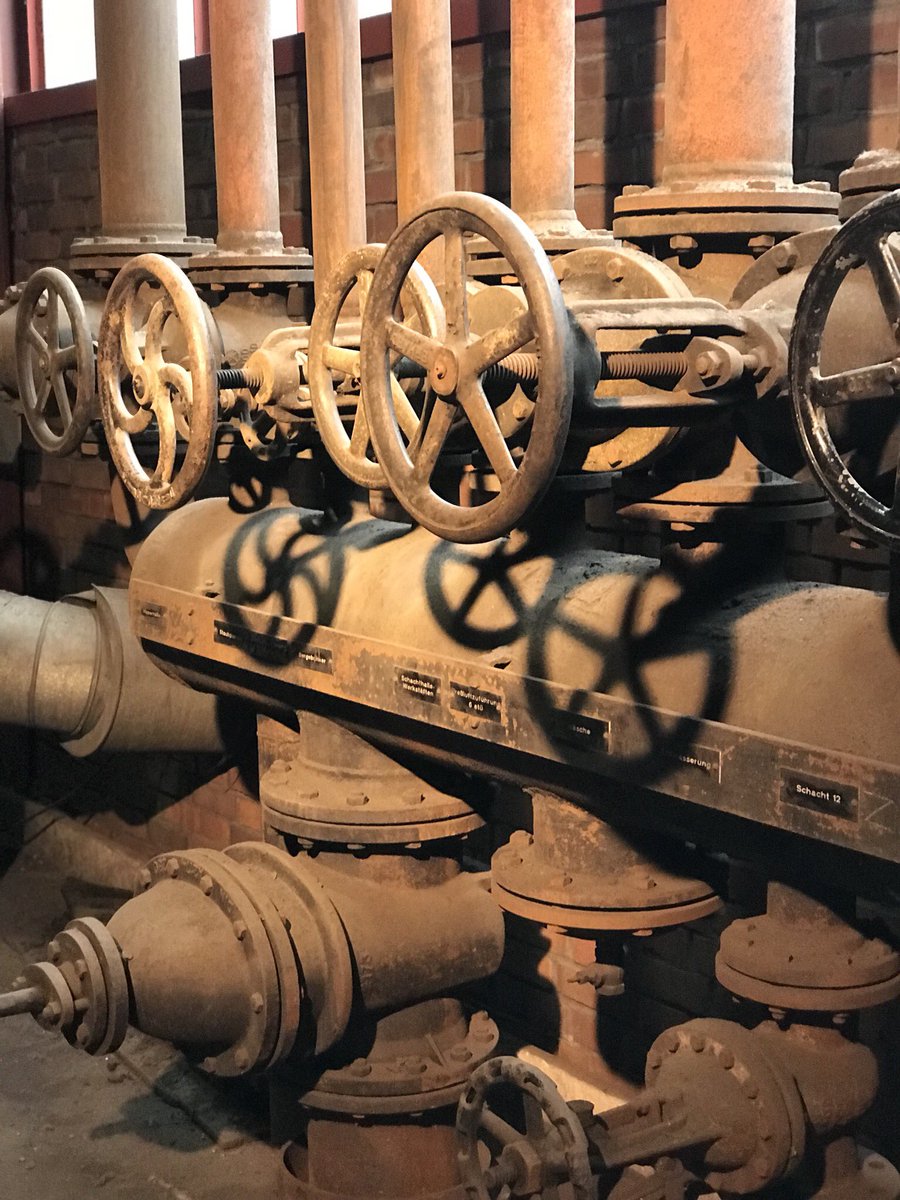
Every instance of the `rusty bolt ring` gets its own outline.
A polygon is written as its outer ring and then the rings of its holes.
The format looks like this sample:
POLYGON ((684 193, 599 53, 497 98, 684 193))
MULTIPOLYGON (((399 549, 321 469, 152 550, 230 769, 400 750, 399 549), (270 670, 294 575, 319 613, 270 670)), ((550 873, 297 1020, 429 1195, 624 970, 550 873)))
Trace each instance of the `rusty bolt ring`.
MULTIPOLYGON (((84 303, 73 281, 58 268, 44 267, 33 273, 24 288, 17 307, 15 343, 17 388, 28 427, 41 449, 52 455, 64 457, 78 449, 90 422, 96 415, 95 359, 93 340, 87 321, 84 303), (46 291, 50 303, 55 295, 61 300, 70 324, 76 356, 76 394, 70 421, 66 424, 63 418, 63 428, 58 434, 49 425, 43 413, 38 412, 38 400, 34 372, 35 347, 28 339, 28 331, 37 312, 38 302, 46 291)), ((63 370, 56 370, 51 381, 51 391, 57 386, 67 387, 63 370)), ((44 374, 53 369, 49 362, 42 369, 44 374)))
MULTIPOLYGON (((255 864, 277 874, 281 882, 289 887, 297 901, 298 915, 292 922, 295 939, 303 938, 304 957, 312 951, 313 935, 317 935, 322 951, 322 967, 328 974, 322 1010, 317 1013, 316 1052, 321 1053, 332 1046, 345 1032, 349 1021, 353 997, 353 968, 346 934, 343 925, 327 891, 315 876, 312 868, 303 869, 300 861, 265 843, 241 843, 228 849, 229 856, 242 863, 255 864)), ((304 968, 304 975, 309 981, 310 971, 304 968)))
POLYGON ((535 1099, 559 1135, 567 1167, 574 1200, 594 1200, 596 1194, 590 1166, 586 1133, 576 1113, 566 1104, 552 1080, 541 1071, 514 1057, 500 1056, 486 1062, 472 1073, 468 1086, 459 1100, 456 1120, 457 1154, 463 1186, 469 1200, 490 1200, 479 1152, 479 1136, 487 1092, 498 1083, 509 1083, 535 1099))
POLYGON ((160 882, 170 881, 169 864, 174 863, 178 869, 176 878, 179 882, 199 888, 232 922, 236 932, 241 929, 240 944, 256 982, 254 990, 264 997, 262 1012, 254 1013, 248 995, 247 1022, 243 1036, 232 1046, 204 1061, 204 1068, 212 1073, 230 1077, 242 1075, 256 1068, 274 1043, 279 1026, 278 981, 275 963, 268 937, 260 917, 244 890, 231 875, 222 871, 213 851, 202 857, 194 850, 164 854, 150 861, 151 887, 160 882), (212 890, 207 889, 211 878, 213 883, 212 890))
POLYGON ((499 1038, 499 1030, 494 1022, 476 1014, 470 1022, 465 1038, 453 1046, 441 1047, 441 1053, 451 1061, 445 1064, 436 1058, 416 1057, 405 1053, 396 1058, 383 1060, 366 1059, 367 1070, 363 1074, 350 1067, 324 1071, 316 1081, 316 1093, 332 1095, 385 1098, 390 1096, 425 1097, 434 1092, 444 1093, 447 1088, 456 1088, 455 1103, 461 1087, 468 1079, 473 1068, 490 1057, 495 1051, 499 1038))
POLYGON ((263 1070, 284 1060, 296 1037, 299 1024, 300 984, 292 945, 277 910, 264 887, 241 871, 235 862, 220 852, 207 849, 193 849, 190 854, 197 862, 206 867, 208 878, 203 884, 204 890, 212 885, 211 895, 217 881, 231 892, 239 888, 256 911, 265 931, 275 968, 276 981, 274 990, 268 998, 263 990, 252 990, 248 999, 252 1013, 265 1020, 270 1009, 279 1019, 266 1021, 266 1035, 252 1069, 263 1070))
POLYGON ((166 257, 156 254, 143 254, 129 261, 118 273, 108 293, 100 325, 97 362, 101 414, 110 451, 122 481, 134 497, 151 509, 164 510, 175 508, 189 499, 203 478, 211 461, 218 410, 215 353, 203 304, 184 272, 166 257), (138 290, 147 282, 159 284, 172 305, 186 340, 191 384, 189 440, 179 471, 173 465, 173 477, 153 482, 140 463, 127 427, 130 415, 122 397, 121 382, 127 370, 122 349, 123 331, 134 337, 135 329, 125 330, 138 290))
POLYGON ((828 429, 825 411, 815 402, 814 378, 818 375, 824 331, 829 312, 841 285, 851 269, 868 250, 892 233, 900 231, 900 197, 894 191, 869 204, 851 217, 838 229, 809 273, 797 306, 789 355, 789 378, 795 425, 807 460, 816 477, 839 509, 875 541, 896 551, 900 546, 900 511, 886 507, 869 494, 846 467, 828 429))
POLYGON ((59 1009, 59 1014, 50 1019, 44 1018, 43 1013, 33 1014, 39 1026, 46 1031, 54 1032, 71 1028, 75 1021, 75 1012, 72 992, 67 980, 56 966, 49 962, 29 963, 23 968, 21 976, 27 986, 39 987, 44 994, 44 1007, 55 1003, 59 1009))
MULTIPOLYGON (((317 299, 310 332, 307 378, 317 428, 325 446, 336 465, 352 482, 369 489, 389 489, 389 483, 380 465, 367 457, 365 445, 358 455, 352 451, 349 437, 342 423, 330 368, 324 364, 324 351, 333 345, 341 311, 360 274, 377 268, 384 250, 384 244, 374 243, 349 252, 338 263, 317 299)), ((444 317, 442 304, 432 281, 419 264, 413 264, 401 294, 405 312, 412 310, 418 319, 418 327, 429 336, 439 338, 443 335, 444 317)), ((365 404, 362 392, 357 403, 365 404)))
POLYGON ((83 1013, 75 1015, 75 1019, 70 1026, 61 1030, 69 1044, 75 1046, 92 1055, 97 1054, 107 1035, 108 1027, 109 1007, 106 986, 99 957, 85 934, 76 929, 68 928, 56 936, 54 940, 59 948, 60 960, 59 968, 67 982, 75 999, 82 997, 88 1001, 88 1007, 83 1013), (77 968, 78 962, 83 962, 85 969, 84 976, 79 975, 77 968))
POLYGON ((448 818, 400 823, 395 821, 375 824, 364 823, 352 824, 310 819, 302 816, 287 814, 264 801, 262 805, 266 819, 271 826, 281 832, 313 841, 334 844, 405 845, 412 841, 419 842, 441 840, 466 834, 483 827, 484 819, 472 810, 448 818))
POLYGON ((665 1087, 665 1063, 678 1056, 710 1054, 724 1072, 741 1082, 743 1093, 757 1117, 757 1146, 747 1162, 738 1168, 711 1172, 705 1177, 708 1184, 729 1193, 755 1192, 790 1173, 803 1156, 806 1139, 806 1119, 802 1101, 793 1078, 777 1061, 769 1056, 751 1032, 731 1022, 712 1018, 700 1018, 665 1032, 655 1041, 648 1052, 645 1079, 647 1087, 665 1087), (761 1177, 764 1162, 767 1178, 761 1177))
MULTIPOLYGON (((289 1054, 296 1040, 300 1024, 301 1000, 301 984, 294 948, 271 892, 273 880, 256 877, 250 867, 243 867, 226 851, 223 857, 212 851, 194 851, 199 856, 216 855, 218 867, 231 873, 254 905, 266 931, 275 963, 278 982, 279 1022, 276 1041, 264 1061, 261 1055, 259 1066, 269 1068, 283 1061, 289 1054)), ((261 993, 256 993, 256 1005, 260 1005, 261 993)))
POLYGON ((572 414, 574 361, 573 337, 559 284, 537 239, 521 219, 498 201, 475 193, 452 193, 427 203, 391 236, 374 276, 362 324, 361 372, 373 446, 395 496, 411 517, 437 536, 453 542, 476 543, 503 536, 523 520, 540 501, 555 476, 565 447, 572 414), (489 502, 468 509, 449 502, 432 489, 430 479, 420 479, 403 443, 391 400, 388 364, 389 351, 385 331, 410 271, 419 254, 435 238, 453 229, 478 233, 496 245, 520 280, 532 319, 534 335, 540 346, 540 376, 528 445, 516 471, 489 502))
POLYGON ((67 928, 82 934, 89 940, 97 955, 102 973, 108 1005, 108 1015, 106 1031, 95 1053, 101 1055, 117 1050, 124 1040, 128 1028, 130 1013, 130 999, 128 983, 120 949, 104 924, 95 918, 81 918, 71 921, 67 928))

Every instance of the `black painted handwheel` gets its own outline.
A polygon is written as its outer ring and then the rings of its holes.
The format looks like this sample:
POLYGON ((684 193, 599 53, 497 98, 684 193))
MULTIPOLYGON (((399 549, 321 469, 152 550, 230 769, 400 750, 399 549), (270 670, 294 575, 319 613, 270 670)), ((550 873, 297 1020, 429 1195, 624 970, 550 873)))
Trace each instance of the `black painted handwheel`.
POLYGON ((506 534, 527 516, 542 497, 559 467, 571 419, 573 383, 573 346, 562 293, 541 245, 521 219, 498 201, 476 193, 452 193, 425 205, 392 235, 375 272, 364 315, 361 342, 362 385, 375 454, 397 499, 414 520, 446 540, 472 544, 506 534), (511 320, 481 337, 471 334, 468 314, 466 233, 478 234, 497 247, 521 283, 527 307, 511 320), (533 347, 538 363, 535 406, 524 453, 517 459, 506 442, 481 382, 488 369, 525 347, 533 347), (497 479, 499 491, 484 504, 469 508, 445 499, 431 483, 450 430, 461 416, 466 420, 497 479), (440 290, 447 317, 444 337, 426 336, 395 320, 395 308, 414 264, 425 247, 440 236, 444 244, 444 279, 440 290), (393 400, 391 353, 399 353, 425 369, 428 389, 419 424, 408 440, 399 424, 393 400))
POLYGON ((95 363, 94 348, 83 301, 73 281, 61 271, 51 266, 33 272, 24 289, 16 311, 16 364, 18 392, 27 424, 36 442, 46 453, 56 456, 69 455, 78 448, 95 413, 95 363), (60 318, 64 314, 69 328, 61 328, 60 318))
POLYGON ((888 506, 872 496, 847 467, 835 443, 828 422, 829 411, 840 406, 900 397, 900 238, 895 246, 891 238, 900 232, 900 192, 892 192, 861 209, 837 231, 810 272, 799 301, 790 351, 790 382, 795 421, 803 449, 812 470, 839 509, 875 541, 900 550, 900 473, 898 469, 893 502, 888 506), (824 376, 820 369, 824 329, 838 291, 851 272, 866 269, 870 272, 897 348, 894 358, 824 376))
POLYGON ((98 375, 101 411, 110 451, 123 482, 134 497, 151 509, 172 509, 189 499, 205 474, 212 455, 218 408, 215 352, 203 305, 185 273, 174 263, 159 254, 138 255, 121 269, 110 289, 101 321, 98 351, 98 375), (155 419, 158 447, 156 467, 149 473, 139 460, 133 439, 147 430, 155 419), (186 352, 180 361, 166 361, 166 327, 171 317, 179 324, 186 352), (149 310, 145 321, 139 315, 138 293, 149 284, 149 310), (178 463, 177 444, 179 436, 187 444, 182 459, 178 463))
MULTIPOLYGON (((387 489, 389 484, 380 464, 369 455, 371 437, 365 404, 359 387, 360 353, 358 348, 340 336, 339 325, 342 311, 352 290, 358 288, 360 312, 364 311, 373 276, 384 250, 383 244, 371 244, 349 252, 342 258, 317 298, 310 334, 307 373, 310 396, 318 430, 325 446, 338 468, 352 481, 368 489, 387 489), (346 432, 339 407, 341 400, 353 399, 355 393, 356 403, 351 432, 346 432), (336 386, 335 375, 344 379, 336 386)), ((413 263, 401 295, 404 317, 413 318, 417 328, 431 338, 440 338, 443 333, 443 309, 435 287, 420 265, 413 263)), ((391 375, 392 400, 399 426, 410 439, 414 434, 420 420, 398 379, 391 375)))
POLYGON ((565 1102, 552 1080, 538 1069, 515 1057, 502 1056, 490 1059, 473 1072, 457 1106, 456 1128, 460 1178, 468 1200, 499 1200, 503 1197, 544 1194, 545 1188, 565 1181, 570 1185, 573 1200, 597 1200, 590 1164, 587 1137, 577 1114, 565 1102), (522 1093, 526 1128, 520 1132, 486 1108, 487 1093, 493 1088, 506 1083, 522 1093), (481 1140, 486 1137, 500 1147, 493 1163, 484 1162, 481 1140))

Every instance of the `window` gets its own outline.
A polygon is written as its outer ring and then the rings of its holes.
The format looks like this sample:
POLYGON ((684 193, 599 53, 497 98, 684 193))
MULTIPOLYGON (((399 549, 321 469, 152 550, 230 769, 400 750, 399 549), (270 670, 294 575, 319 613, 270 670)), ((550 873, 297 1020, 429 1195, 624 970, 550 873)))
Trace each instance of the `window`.
POLYGON ((44 74, 43 87, 56 87, 96 78, 94 38, 94 23, 93 0, 43 0, 43 36, 44 74))

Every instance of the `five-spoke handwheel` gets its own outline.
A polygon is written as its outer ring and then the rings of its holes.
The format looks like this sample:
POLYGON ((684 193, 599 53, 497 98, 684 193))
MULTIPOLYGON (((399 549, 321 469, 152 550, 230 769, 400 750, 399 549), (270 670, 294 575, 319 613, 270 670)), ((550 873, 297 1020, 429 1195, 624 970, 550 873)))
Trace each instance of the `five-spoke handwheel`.
MULTIPOLYGON (((387 476, 370 452, 371 438, 364 397, 360 387, 359 325, 340 321, 351 292, 356 288, 359 312, 363 314, 374 274, 385 248, 380 244, 371 244, 345 254, 318 296, 311 327, 307 371, 310 397, 319 433, 336 466, 352 481, 369 489, 388 489, 387 476), (341 406, 353 405, 351 432, 347 432, 341 412, 341 406)), ((443 335, 444 317, 440 299, 431 280, 420 266, 413 262, 400 298, 405 319, 429 338, 438 339, 443 335)), ((406 438, 413 438, 420 418, 393 371, 389 382, 396 419, 406 438)))
POLYGON ((825 490, 849 519, 875 541, 900 550, 900 469, 896 474, 893 501, 885 504, 870 493, 845 464, 829 429, 828 414, 837 407, 900 397, 900 235, 900 199, 900 192, 892 192, 861 209, 837 231, 810 272, 798 305, 790 351, 790 383, 796 426, 808 462, 825 490), (869 271, 896 345, 895 356, 872 364, 823 375, 820 368, 824 329, 837 293, 851 272, 869 271))
POLYGON ((561 459, 571 419, 573 383, 573 348, 567 313, 558 284, 543 249, 526 225, 499 201, 473 193, 453 193, 425 205, 391 236, 372 280, 363 321, 361 343, 362 387, 375 455, 394 494, 413 519, 444 539, 467 544, 507 534, 531 512, 553 480, 561 459), (527 307, 512 319, 479 338, 469 327, 466 234, 479 234, 498 249, 521 284, 527 307), (488 371, 523 349, 536 356, 535 406, 524 448, 507 444, 482 382, 488 371), (497 480, 495 493, 484 503, 470 508, 440 493, 434 479, 448 435, 464 416, 497 480), (396 307, 420 253, 436 238, 443 238, 444 264, 441 291, 446 317, 446 331, 438 337, 397 320, 396 307), (413 430, 401 427, 392 366, 397 353, 424 369, 427 386, 422 412, 413 430))
POLYGON ((111 455, 126 487, 142 503, 153 509, 173 509, 190 498, 209 466, 214 443, 218 406, 215 352, 203 305, 186 275, 174 263, 160 255, 146 253, 124 265, 110 288, 100 327, 98 365, 101 411, 111 455), (155 466, 148 471, 141 461, 134 441, 148 430, 155 423, 157 448, 155 466), (180 326, 180 350, 173 353, 170 320, 180 326), (187 444, 179 463, 179 437, 187 444))
POLYGON ((16 311, 16 364, 18 392, 27 424, 35 440, 44 451, 55 456, 68 455, 78 448, 95 413, 95 361, 93 341, 86 317, 84 303, 73 281, 61 271, 51 266, 34 271, 25 286, 16 311))

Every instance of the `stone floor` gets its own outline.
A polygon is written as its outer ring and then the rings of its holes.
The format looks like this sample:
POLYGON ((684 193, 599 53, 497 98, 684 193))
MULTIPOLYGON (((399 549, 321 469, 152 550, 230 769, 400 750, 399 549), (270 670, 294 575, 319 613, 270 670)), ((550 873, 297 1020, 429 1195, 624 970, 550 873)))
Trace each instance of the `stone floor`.
MULTIPOLYGON (((188 1067, 170 1048, 132 1032, 118 1054, 97 1060, 71 1048, 60 1036, 47 1035, 27 1015, 0 1021, 0 1200, 270 1200, 275 1193, 277 1151, 264 1142, 265 1097, 235 1086, 220 1092, 188 1067)), ((10 985, 23 962, 41 952, 49 938, 72 917, 71 894, 59 876, 15 862, 0 879, 0 991, 10 985)))

